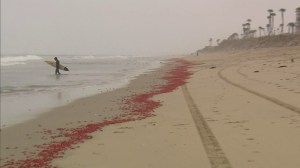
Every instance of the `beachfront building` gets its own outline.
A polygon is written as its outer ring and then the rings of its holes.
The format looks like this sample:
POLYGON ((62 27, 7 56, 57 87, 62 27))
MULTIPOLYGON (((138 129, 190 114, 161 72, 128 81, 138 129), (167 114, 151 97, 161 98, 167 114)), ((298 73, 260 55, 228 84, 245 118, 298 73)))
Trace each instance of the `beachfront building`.
POLYGON ((299 6, 296 10, 296 32, 299 33, 300 33, 300 8, 299 6))

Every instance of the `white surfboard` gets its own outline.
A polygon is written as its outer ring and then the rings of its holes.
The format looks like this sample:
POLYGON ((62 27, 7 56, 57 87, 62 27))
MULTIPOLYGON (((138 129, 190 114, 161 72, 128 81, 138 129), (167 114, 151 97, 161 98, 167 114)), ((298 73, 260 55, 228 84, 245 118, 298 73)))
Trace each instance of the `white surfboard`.
MULTIPOLYGON (((51 66, 55 67, 56 69, 56 62, 54 61, 44 61, 51 66)), ((61 64, 60 63, 59 68, 60 70, 69 71, 69 69, 65 66, 61 64)))

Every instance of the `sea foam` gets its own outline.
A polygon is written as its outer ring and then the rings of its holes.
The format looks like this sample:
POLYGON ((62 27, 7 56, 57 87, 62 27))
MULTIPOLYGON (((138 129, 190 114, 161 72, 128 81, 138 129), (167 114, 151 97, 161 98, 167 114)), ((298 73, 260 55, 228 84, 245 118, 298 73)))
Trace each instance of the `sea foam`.
POLYGON ((13 65, 26 64, 26 62, 34 60, 38 60, 43 59, 42 57, 34 55, 27 55, 25 56, 7 56, 1 57, 1 66, 8 66, 13 65))

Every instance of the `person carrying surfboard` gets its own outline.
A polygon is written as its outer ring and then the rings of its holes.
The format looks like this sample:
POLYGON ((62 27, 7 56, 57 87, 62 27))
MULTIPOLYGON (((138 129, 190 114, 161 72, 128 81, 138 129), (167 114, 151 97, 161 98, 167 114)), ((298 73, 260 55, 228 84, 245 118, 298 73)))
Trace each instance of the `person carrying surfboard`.
POLYGON ((70 70, 65 66, 61 64, 60 63, 60 62, 57 58, 56 56, 54 59, 56 61, 52 61, 46 60, 45 63, 49 64, 51 66, 56 68, 55 73, 57 75, 61 74, 60 73, 59 70, 68 71, 70 70))
POLYGON ((60 75, 61 73, 59 71, 60 62, 56 56, 54 59, 56 63, 56 68, 55 73, 56 75, 60 75))

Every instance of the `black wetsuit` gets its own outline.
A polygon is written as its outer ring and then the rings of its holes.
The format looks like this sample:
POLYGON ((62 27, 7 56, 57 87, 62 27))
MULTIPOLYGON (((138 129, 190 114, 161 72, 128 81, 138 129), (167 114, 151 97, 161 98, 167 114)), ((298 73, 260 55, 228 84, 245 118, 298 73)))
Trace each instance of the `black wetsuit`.
POLYGON ((55 74, 58 75, 60 74, 59 69, 59 67, 60 63, 58 59, 54 60, 56 61, 56 67, 55 74))

